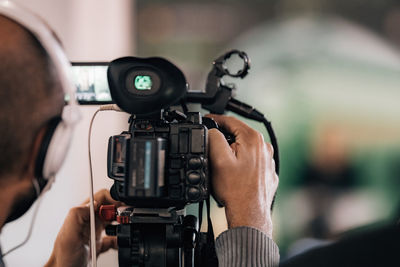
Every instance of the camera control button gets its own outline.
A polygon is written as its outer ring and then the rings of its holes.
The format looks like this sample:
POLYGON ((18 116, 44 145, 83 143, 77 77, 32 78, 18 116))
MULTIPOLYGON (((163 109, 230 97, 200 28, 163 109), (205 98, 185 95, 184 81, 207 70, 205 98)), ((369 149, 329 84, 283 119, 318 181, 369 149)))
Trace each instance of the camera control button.
POLYGON ((202 162, 201 158, 197 157, 192 157, 191 159, 190 157, 188 164, 189 168, 195 170, 201 168, 202 164, 202 162))
POLYGON ((180 183, 181 176, 179 170, 170 170, 169 173, 169 177, 168 181, 170 185, 176 185, 180 183))
POLYGON ((176 185, 180 183, 180 178, 179 174, 173 174, 175 175, 170 175, 169 180, 169 184, 174 185, 176 185))
POLYGON ((199 199, 200 195, 200 191, 199 189, 194 187, 190 187, 187 191, 187 195, 189 199, 189 200, 194 201, 199 199))
POLYGON ((173 153, 178 153, 179 137, 177 134, 172 134, 170 138, 171 139, 170 146, 170 152, 173 153))
POLYGON ((181 192, 182 194, 181 187, 177 186, 174 186, 170 188, 169 196, 174 199, 178 199, 181 198, 181 192))
POLYGON ((111 236, 117 236, 117 225, 107 225, 105 229, 106 235, 111 236))
POLYGON ((182 168, 182 160, 179 158, 175 159, 171 159, 170 164, 171 168, 174 169, 178 169, 182 168))
POLYGON ((188 153, 189 137, 189 129, 187 128, 180 128, 179 131, 179 153, 188 153))
POLYGON ((117 216, 116 210, 116 206, 114 205, 101 205, 100 208, 99 212, 99 216, 105 221, 112 221, 116 219, 116 214, 117 216))
POLYGON ((195 185, 199 184, 201 180, 201 176, 199 172, 193 171, 194 172, 189 172, 187 175, 187 179, 191 184, 195 185))
POLYGON ((206 152, 205 151, 205 134, 204 129, 192 129, 191 134, 191 152, 195 154, 202 153, 206 152))

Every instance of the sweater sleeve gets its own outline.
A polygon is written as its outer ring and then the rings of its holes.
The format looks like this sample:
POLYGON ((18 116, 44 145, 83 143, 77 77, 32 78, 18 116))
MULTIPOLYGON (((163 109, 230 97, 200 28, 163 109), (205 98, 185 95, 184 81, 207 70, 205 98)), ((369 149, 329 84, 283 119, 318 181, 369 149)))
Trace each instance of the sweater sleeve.
POLYGON ((219 265, 219 267, 243 266, 262 267, 274 267, 279 265, 280 256, 278 246, 263 232, 254 228, 248 227, 236 227, 228 230, 219 235, 216 241, 216 249, 219 265))

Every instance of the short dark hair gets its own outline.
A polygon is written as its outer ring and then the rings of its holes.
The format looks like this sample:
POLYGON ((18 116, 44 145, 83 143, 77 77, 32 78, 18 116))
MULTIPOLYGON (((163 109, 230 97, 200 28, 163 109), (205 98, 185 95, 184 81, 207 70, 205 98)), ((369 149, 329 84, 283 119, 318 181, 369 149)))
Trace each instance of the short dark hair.
POLYGON ((61 86, 51 61, 43 48, 33 35, 20 25, 9 19, 0 15, 0 130, 0 177, 20 174, 26 169, 28 160, 32 149, 33 143, 39 131, 54 117, 60 115, 64 101, 61 86))

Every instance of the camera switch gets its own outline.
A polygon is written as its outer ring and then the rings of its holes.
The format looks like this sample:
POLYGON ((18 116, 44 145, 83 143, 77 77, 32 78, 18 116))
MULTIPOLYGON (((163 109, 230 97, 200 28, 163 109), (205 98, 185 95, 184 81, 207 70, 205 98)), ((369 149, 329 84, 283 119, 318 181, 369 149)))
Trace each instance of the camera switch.
POLYGON ((171 168, 174 169, 178 169, 182 168, 182 160, 179 158, 174 158, 176 159, 171 159, 170 164, 171 168))
POLYGON ((99 216, 103 219, 101 220, 108 221, 114 221, 116 218, 116 209, 115 205, 102 205, 101 207, 100 205, 99 216))
POLYGON ((195 171, 191 171, 193 172, 189 172, 187 176, 187 180, 192 184, 195 185, 199 184, 201 180, 201 176, 199 172, 195 171))
POLYGON ((172 173, 174 174, 170 174, 169 177, 169 184, 172 185, 178 185, 180 182, 180 177, 179 173, 172 173))
POLYGON ((105 228, 105 232, 107 236, 117 236, 117 225, 107 225, 105 228))
POLYGON ((202 167, 202 162, 201 158, 197 157, 193 157, 189 159, 188 164, 189 168, 193 170, 196 170, 202 167))
POLYGON ((169 196, 174 199, 179 199, 181 197, 181 193, 182 193, 181 187, 177 186, 172 186, 170 189, 169 196))
POLYGON ((200 191, 199 189, 194 187, 190 187, 187 191, 187 195, 188 197, 191 201, 195 201, 199 199, 200 195, 200 191))

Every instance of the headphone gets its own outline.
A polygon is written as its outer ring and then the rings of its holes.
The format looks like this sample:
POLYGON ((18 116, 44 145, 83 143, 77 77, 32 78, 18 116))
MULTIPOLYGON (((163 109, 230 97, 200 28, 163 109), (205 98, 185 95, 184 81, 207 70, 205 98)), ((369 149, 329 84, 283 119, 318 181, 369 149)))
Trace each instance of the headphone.
POLYGON ((35 175, 36 179, 44 179, 45 181, 54 180, 55 175, 61 167, 63 163, 69 148, 74 127, 80 118, 80 113, 75 98, 75 87, 72 82, 71 65, 59 43, 55 38, 53 34, 46 24, 38 17, 29 11, 8 0, 0 0, 0 14, 12 20, 30 32, 37 40, 41 45, 53 63, 68 103, 63 108, 61 116, 53 119, 49 122, 48 127, 40 147, 35 167, 35 175))

